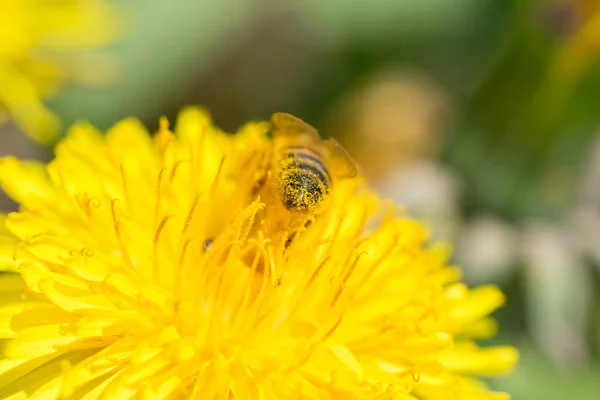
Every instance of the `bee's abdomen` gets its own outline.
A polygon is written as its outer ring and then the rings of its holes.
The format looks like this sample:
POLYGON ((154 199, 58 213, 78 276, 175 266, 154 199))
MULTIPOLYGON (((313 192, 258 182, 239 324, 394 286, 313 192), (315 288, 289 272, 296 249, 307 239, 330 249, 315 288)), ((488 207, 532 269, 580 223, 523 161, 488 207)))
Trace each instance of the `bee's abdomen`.
POLYGON ((309 149, 301 147, 289 147, 284 152, 279 162, 278 175, 279 190, 282 201, 285 207, 289 210, 295 212, 309 212, 317 208, 328 192, 331 185, 331 179, 328 171, 320 155, 309 149))

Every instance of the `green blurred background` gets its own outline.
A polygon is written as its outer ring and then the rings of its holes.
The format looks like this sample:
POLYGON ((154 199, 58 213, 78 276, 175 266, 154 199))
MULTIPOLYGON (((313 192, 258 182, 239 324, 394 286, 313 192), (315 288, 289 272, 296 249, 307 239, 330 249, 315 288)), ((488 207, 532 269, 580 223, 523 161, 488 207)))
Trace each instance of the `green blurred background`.
MULTIPOLYGON (((175 1, 125 0, 115 1, 124 14, 126 30, 123 40, 107 49, 118 75, 111 87, 87 88, 71 85, 48 104, 68 125, 83 118, 104 130, 123 117, 136 116, 154 130, 161 114, 173 119, 182 105, 201 104, 211 110, 216 124, 231 132, 248 120, 268 118, 275 111, 288 111, 319 127, 324 136, 335 135, 355 157, 374 186, 384 194, 407 206, 410 213, 431 223, 435 237, 455 244, 455 262, 464 267, 466 280, 471 284, 498 283, 508 296, 507 305, 497 313, 502 328, 495 342, 510 343, 520 348, 523 357, 515 375, 489 381, 493 387, 510 392, 515 399, 600 399, 600 269, 600 100, 600 7, 595 0, 295 0, 181 0, 175 1)), ((29 141, 10 124, 0 127, 0 153, 47 160, 51 153, 29 141)), ((5 198, 0 199, 0 210, 15 207, 5 198)))

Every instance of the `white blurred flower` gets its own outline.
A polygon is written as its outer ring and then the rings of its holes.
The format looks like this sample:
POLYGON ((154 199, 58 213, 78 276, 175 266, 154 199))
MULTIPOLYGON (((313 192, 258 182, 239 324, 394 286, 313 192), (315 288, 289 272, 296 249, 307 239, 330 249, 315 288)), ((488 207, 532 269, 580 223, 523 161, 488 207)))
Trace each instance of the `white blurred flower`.
POLYGON ((586 321, 590 309, 593 291, 592 278, 589 270, 582 264, 581 259, 574 248, 566 230, 543 222, 531 222, 525 226, 523 234, 523 256, 525 263, 527 314, 531 332, 534 338, 547 354, 558 364, 569 365, 586 362, 589 355, 585 336, 586 330, 586 321))
POLYGON ((459 221, 459 208, 460 186, 457 178, 451 171, 436 163, 424 161, 405 166, 398 166, 396 170, 391 172, 386 179, 376 182, 375 186, 383 196, 391 199, 395 202, 406 206, 409 214, 413 217, 430 221, 434 238, 443 239, 450 239, 454 237, 459 221))
POLYGON ((595 261, 596 266, 600 268, 600 163, 600 137, 598 137, 592 147, 589 156, 590 158, 587 164, 586 170, 582 179, 580 201, 572 213, 570 228, 571 234, 574 239, 573 242, 580 251, 589 256, 595 261))
POLYGON ((596 267, 600 268, 600 213, 599 206, 594 206, 590 204, 583 204, 576 208, 572 216, 570 229, 573 239, 574 246, 580 251, 593 259, 596 267))
POLYGON ((514 271, 517 261, 519 250, 519 231, 511 225, 491 215, 480 215, 467 222, 462 228, 458 238, 455 257, 458 264, 462 266, 465 273, 465 279, 473 284, 495 282, 504 282, 514 271))

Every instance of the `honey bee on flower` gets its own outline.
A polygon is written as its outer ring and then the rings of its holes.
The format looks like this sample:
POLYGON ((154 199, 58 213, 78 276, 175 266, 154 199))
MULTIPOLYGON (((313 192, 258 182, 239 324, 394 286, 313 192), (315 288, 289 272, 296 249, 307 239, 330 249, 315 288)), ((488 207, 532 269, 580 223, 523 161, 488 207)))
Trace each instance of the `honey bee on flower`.
MULTIPOLYGON (((268 135, 271 140, 262 153, 255 184, 252 194, 262 199, 267 204, 262 214, 268 217, 267 227, 273 236, 289 246, 293 238, 310 224, 317 212, 322 212, 321 208, 334 186, 342 181, 357 177, 357 166, 345 149, 333 138, 322 140, 316 129, 299 118, 287 113, 276 113, 271 116, 270 123, 266 126, 268 135)), ((264 227, 255 226, 259 229, 264 227)))
POLYGON ((270 119, 272 140, 272 147, 265 158, 263 175, 257 183, 258 192, 264 191, 277 196, 284 207, 291 212, 304 214, 313 212, 318 209, 337 180, 356 177, 357 173, 356 165, 349 155, 335 139, 321 140, 317 130, 302 120, 286 113, 274 113, 270 119))
POLYGON ((478 347, 475 340, 493 336, 497 326, 489 314, 504 302, 503 294, 493 285, 470 289, 460 281, 459 271, 447 265, 444 248, 430 247, 425 226, 395 211, 359 178, 343 179, 345 161, 302 122, 290 116, 277 114, 272 118, 273 138, 266 135, 270 123, 249 123, 232 136, 215 127, 204 109, 183 109, 172 132, 164 117, 154 137, 135 119, 126 119, 103 135, 87 123, 74 126, 55 148, 56 157, 49 165, 22 161, 12 157, 0 158, 0 187, 22 206, 17 212, 0 217, 0 400, 34 398, 244 400, 279 399, 428 399, 508 399, 508 394, 491 392, 476 376, 506 373, 514 367, 519 353, 509 346, 478 347), (287 208, 279 180, 292 180, 297 197, 287 208), (308 215, 314 221, 300 234, 290 228, 308 215), (257 194, 255 178, 267 172, 257 194))

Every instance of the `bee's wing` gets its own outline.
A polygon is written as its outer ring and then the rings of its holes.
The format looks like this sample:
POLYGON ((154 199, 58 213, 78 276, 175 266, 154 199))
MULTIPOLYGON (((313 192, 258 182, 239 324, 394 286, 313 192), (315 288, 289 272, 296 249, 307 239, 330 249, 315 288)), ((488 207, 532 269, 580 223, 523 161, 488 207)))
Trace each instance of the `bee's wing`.
POLYGON ((333 138, 322 141, 328 150, 333 168, 335 168, 335 175, 341 178, 354 178, 358 173, 356 162, 353 160, 349 154, 337 140, 333 138))
POLYGON ((326 148, 336 175, 342 178, 354 178, 357 174, 357 166, 355 162, 337 140, 330 138, 326 140, 321 140, 317 130, 306 122, 287 113, 274 113, 271 118, 271 123, 273 127, 273 138, 286 138, 293 139, 298 143, 313 144, 323 146, 326 148))
POLYGON ((316 129, 302 120, 293 116, 293 115, 285 113, 274 113, 271 118, 271 123, 273 127, 273 137, 281 136, 279 137, 285 136, 290 137, 305 136, 313 140, 320 140, 320 137, 316 129))

